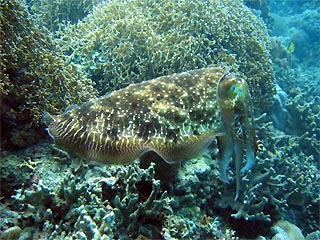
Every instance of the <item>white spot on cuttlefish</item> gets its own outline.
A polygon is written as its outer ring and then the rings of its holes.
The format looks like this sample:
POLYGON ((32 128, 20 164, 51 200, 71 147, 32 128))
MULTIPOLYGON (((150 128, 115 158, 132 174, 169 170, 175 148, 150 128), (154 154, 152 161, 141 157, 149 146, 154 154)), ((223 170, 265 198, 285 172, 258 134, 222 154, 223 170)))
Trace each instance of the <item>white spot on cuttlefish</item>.
POLYGON ((240 189, 240 182, 241 166, 243 158, 246 154, 246 163, 242 170, 243 174, 253 166, 255 160, 256 142, 249 91, 246 82, 231 75, 223 67, 210 67, 161 77, 137 84, 132 84, 127 87, 69 110, 61 115, 51 117, 51 121, 48 126, 48 133, 55 141, 58 146, 75 151, 81 155, 95 161, 107 164, 124 164, 129 163, 140 157, 146 152, 153 151, 169 163, 195 158, 204 152, 212 141, 217 137, 220 151, 219 169, 223 180, 227 182, 227 168, 231 159, 235 160, 237 189, 236 198, 238 197, 240 189), (242 135, 236 134, 239 126, 243 129, 242 135))

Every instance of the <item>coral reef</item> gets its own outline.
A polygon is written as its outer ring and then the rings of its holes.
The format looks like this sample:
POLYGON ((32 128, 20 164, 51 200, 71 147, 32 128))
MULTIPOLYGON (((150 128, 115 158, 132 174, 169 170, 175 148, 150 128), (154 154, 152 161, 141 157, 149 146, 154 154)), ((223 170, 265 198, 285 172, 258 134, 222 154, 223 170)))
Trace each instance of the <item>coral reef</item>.
MULTIPOLYGON (((20 165, 23 163, 24 159, 19 158, 19 156, 11 154, 7 156, 1 156, 0 172, 1 176, 0 181, 1 182, 0 187, 1 196, 4 197, 9 197, 13 193, 15 189, 19 189, 23 184, 31 180, 31 175, 32 171, 30 168, 26 167, 23 172, 20 170, 22 166, 20 165), (23 173, 16 175, 18 174, 14 174, 21 171, 23 173)), ((2 155, 5 155, 5 153, 2 153, 2 155)))
POLYGON ((91 97, 95 96, 96 92, 93 87, 93 83, 62 55, 55 46, 50 38, 50 34, 40 26, 36 24, 32 17, 27 11, 27 7, 18 1, 13 1, 3 0, 0 5, 1 15, 0 19, 1 51, 0 87, 1 97, 1 132, 2 148, 25 147, 35 142, 43 132, 36 128, 41 124, 41 117, 44 111, 57 112, 61 107, 65 108, 69 104, 79 103, 86 100, 91 97))
MULTIPOLYGON (((2 222, 0 230, 6 235, 11 227, 20 228, 19 235, 23 239, 40 236, 48 238, 101 239, 137 237, 142 236, 150 238, 186 238, 195 237, 199 239, 206 237, 236 239, 235 232, 222 224, 222 218, 215 216, 209 209, 205 210, 206 202, 214 193, 215 189, 211 183, 213 178, 217 179, 218 171, 212 171, 210 167, 214 162, 209 155, 185 163, 178 173, 178 177, 171 180, 164 176, 161 181, 155 179, 156 171, 163 171, 163 164, 160 168, 152 163, 148 166, 144 164, 143 168, 139 167, 139 161, 129 166, 95 166, 87 165, 73 156, 63 161, 56 161, 57 156, 62 153, 47 149, 46 158, 32 173, 38 177, 20 187, 13 196, 13 200, 9 201, 3 211, 2 219, 8 223, 2 222), (74 163, 69 163, 72 158, 74 163)), ((224 186, 220 185, 219 190, 224 186)))
POLYGON ((288 239, 297 240, 303 240, 305 239, 301 231, 298 227, 293 224, 289 222, 284 220, 279 220, 272 228, 272 230, 276 233, 275 236, 272 237, 272 240, 288 239))
POLYGON ((84 17, 93 10, 94 5, 103 1, 101 0, 44 0, 46 1, 40 0, 35 0, 31 1, 27 1, 31 14, 36 15, 35 19, 38 23, 47 28, 51 31, 56 31, 63 26, 61 23, 65 23, 67 22, 73 24, 84 17))
POLYGON ((125 178, 126 190, 123 197, 116 195, 113 201, 114 206, 115 218, 117 225, 117 231, 120 238, 124 238, 123 233, 128 232, 132 234, 131 236, 137 236, 139 232, 148 238, 160 237, 161 227, 165 214, 172 214, 171 208, 169 205, 169 198, 167 198, 167 192, 160 189, 160 181, 154 179, 154 166, 152 163, 149 168, 145 170, 136 168, 130 167, 126 177, 125 178))
MULTIPOLYGON (((286 121, 285 125, 280 130, 289 135, 291 135, 295 138, 302 138, 299 142, 303 147, 304 153, 308 156, 314 155, 315 156, 319 156, 320 142, 316 139, 320 137, 320 132, 319 111, 320 113, 319 105, 320 99, 318 95, 320 88, 318 83, 319 79, 318 75, 319 73, 319 69, 314 67, 304 68, 303 71, 298 68, 292 69, 282 68, 276 67, 276 73, 279 84, 282 90, 278 90, 281 94, 282 102, 277 109, 271 109, 273 112, 278 111, 280 115, 284 114, 277 121, 281 119, 286 121)), ((296 147, 299 148, 300 145, 296 147)))
POLYGON ((290 39, 295 45, 295 50, 294 55, 301 60, 305 60, 308 65, 313 65, 315 59, 319 59, 320 55, 319 47, 320 43, 320 6, 314 9, 308 9, 301 13, 298 13, 291 17, 288 24, 289 28, 289 33, 290 39))
POLYGON ((32 16, 27 12, 28 7, 17 1, 2 0, 0 4, 1 10, 0 22, 1 54, 0 70, 1 110, 1 147, 11 149, 17 146, 34 146, 18 151, 0 151, 0 239, 151 239, 287 239, 297 237, 310 240, 319 238, 319 191, 320 127, 319 68, 307 66, 315 60, 318 53, 317 42, 313 42, 312 33, 317 33, 318 1, 283 1, 279 4, 283 28, 287 31, 285 36, 274 36, 271 40, 271 51, 277 82, 275 86, 267 49, 268 38, 263 24, 257 16, 267 12, 265 0, 244 2, 257 10, 250 10, 240 1, 169 1, 165 2, 129 0, 125 1, 108 1, 91 10, 95 1, 35 1, 34 7, 27 0, 32 16), (43 111, 57 112, 70 104, 82 102, 97 94, 85 73, 87 71, 98 85, 102 93, 160 75, 205 66, 213 62, 226 63, 247 79, 254 91, 255 101, 273 102, 269 109, 255 108, 257 135, 262 141, 265 150, 258 154, 258 164, 242 176, 241 192, 235 201, 236 184, 233 171, 227 168, 229 184, 224 183, 219 176, 218 150, 214 141, 209 151, 193 160, 171 165, 159 160, 153 153, 146 154, 142 160, 133 162, 130 166, 103 166, 86 164, 77 156, 46 143, 35 145, 40 135, 37 130, 43 111), (41 26, 41 22, 52 31, 59 29, 60 40, 51 38, 50 33, 41 26), (296 20, 285 17, 288 9, 298 16, 296 20), (311 55, 300 55, 302 38, 307 43, 301 48, 311 55), (77 3, 85 4, 83 8, 70 9, 77 3), (287 48, 290 41, 294 42, 294 49, 287 48), (52 9, 52 4, 58 4, 57 9, 52 9), (70 25, 58 21, 71 21, 70 25), (77 24, 73 24, 77 19, 83 19, 77 24), (301 64, 297 59, 306 59, 301 64), (40 12, 44 9, 51 12, 40 12), (266 94, 258 98, 260 93, 266 94))
POLYGON ((268 35, 264 24, 260 18, 256 15, 240 1, 225 0, 221 1, 165 1, 160 3, 156 1, 143 2, 135 0, 113 1, 100 3, 94 8, 93 12, 76 24, 67 26, 60 34, 58 41, 62 49, 79 68, 89 73, 102 94, 135 83, 161 76, 207 66, 214 63, 228 65, 248 80, 256 104, 261 105, 271 101, 274 89, 273 85, 274 79, 272 67, 268 50, 268 35))
POLYGON ((251 7, 251 8, 256 10, 257 12, 256 14, 261 16, 264 20, 267 25, 270 25, 267 23, 270 23, 271 19, 269 15, 269 0, 244 0, 244 4, 247 6, 251 7))
MULTIPOLYGON (((97 166, 87 165, 74 156, 69 156, 53 149, 45 151, 46 159, 32 171, 37 177, 19 189, 14 196, 15 200, 8 204, 8 208, 15 211, 2 211, 8 224, 2 224, 1 230, 17 227, 21 228, 20 236, 45 236, 49 238, 98 239, 137 237, 142 236, 152 238, 217 238, 236 239, 235 230, 238 236, 253 238, 259 236, 272 236, 271 227, 281 214, 289 221, 299 226, 305 234, 316 230, 318 217, 316 209, 319 203, 317 199, 317 183, 320 179, 312 158, 303 159, 303 154, 297 147, 288 151, 288 146, 297 146, 300 137, 293 138, 285 135, 280 131, 275 130, 272 123, 267 120, 272 118, 265 114, 257 120, 260 126, 259 134, 265 135, 264 144, 266 150, 260 154, 259 164, 243 177, 242 192, 237 201, 234 200, 235 182, 227 185, 220 180, 217 166, 218 150, 213 146, 210 154, 182 163, 176 174, 155 173, 171 167, 159 166, 136 162, 129 166, 97 166), (308 219, 301 219, 301 211, 308 219), (156 176, 162 176, 160 181, 155 179, 156 176)), ((151 153, 148 158, 152 159, 151 153)))
POLYGON ((284 44, 283 41, 284 41, 282 38, 278 37, 271 37, 270 39, 271 45, 270 50, 271 48, 271 55, 273 63, 283 68, 288 68, 292 66, 294 61, 293 58, 292 54, 284 44))
MULTIPOLYGON (((45 156, 38 158, 32 155, 24 160, 24 167, 15 171, 20 172, 27 168, 38 176, 17 191, 15 202, 8 206, 17 212, 7 211, 3 217, 7 222, 1 230, 5 232, 12 227, 21 228, 20 236, 44 236, 56 238, 70 237, 83 239, 90 238, 95 239, 110 237, 121 238, 143 236, 147 237, 188 238, 218 238, 235 239, 239 236, 250 238, 278 235, 285 236, 283 231, 271 232, 272 226, 280 217, 296 225, 306 234, 318 229, 318 213, 319 199, 317 195, 320 178, 316 160, 319 155, 317 151, 319 128, 315 126, 310 140, 308 134, 294 133, 290 126, 292 118, 297 116, 290 116, 287 126, 281 130, 274 129, 272 114, 262 114, 256 121, 259 135, 263 136, 264 151, 259 156, 258 165, 243 177, 239 198, 234 201, 235 183, 225 184, 219 178, 218 167, 218 153, 214 142, 210 154, 182 163, 180 168, 168 178, 165 173, 160 174, 155 172, 170 169, 170 166, 143 165, 143 170, 136 161, 132 166, 117 167, 113 166, 90 166, 76 163, 70 164, 70 160, 76 158, 54 148, 50 151, 40 150, 45 156), (156 176, 162 176, 160 181, 155 179, 156 176), (124 230, 130 226, 130 233, 124 230), (36 164, 41 160, 41 164, 36 164)), ((288 85, 283 85, 285 89, 292 84, 297 87, 289 91, 282 106, 290 113, 296 108, 301 109, 299 115, 308 125, 316 120, 317 104, 311 101, 307 103, 303 101, 317 91, 317 85, 310 84, 305 94, 300 87, 304 85, 286 81, 288 85)), ((311 72, 306 77, 313 79, 311 72)), ((303 77, 298 75, 297 80, 303 77)), ((305 80, 310 83, 310 79, 305 80)))
POLYGON ((289 113, 286 106, 287 102, 287 93, 282 90, 280 86, 276 85, 276 88, 277 94, 274 95, 274 100, 272 108, 272 116, 275 127, 276 128, 279 130, 283 131, 286 127, 288 123, 289 119, 289 113))
POLYGON ((264 167, 265 171, 270 172, 267 183, 267 187, 263 188, 272 204, 276 207, 280 215, 284 216, 289 221, 298 225, 303 231, 307 233, 318 228, 318 223, 319 213, 316 209, 318 208, 320 200, 316 193, 320 190, 316 183, 320 180, 320 177, 317 163, 319 155, 317 152, 310 151, 311 145, 307 148, 303 146, 305 142, 309 142, 317 143, 315 135, 313 140, 309 140, 306 134, 299 136, 289 135, 277 130, 272 127, 273 123, 269 122, 262 127, 259 132, 269 138, 265 138, 264 143, 266 150, 260 155, 260 164, 264 167), (308 218, 303 217, 308 215, 308 218))
POLYGON ((28 236, 66 237, 85 239, 101 239, 136 237, 141 234, 149 238, 160 237, 164 217, 172 213, 166 191, 161 190, 160 181, 154 179, 154 163, 144 170, 137 166, 119 167, 111 167, 87 166, 82 163, 66 176, 59 178, 57 184, 51 184, 54 172, 47 171, 41 175, 40 180, 18 190, 11 207, 20 213, 15 224, 22 228, 21 235, 28 236))
POLYGON ((274 11, 280 14, 281 15, 286 15, 289 13, 303 12, 307 10, 313 9, 317 9, 319 7, 319 3, 318 0, 306 0, 296 1, 286 0, 282 1, 279 5, 279 1, 275 0, 269 0, 269 6, 272 11, 274 11))
POLYGON ((38 144, 24 150, 20 150, 15 152, 7 151, 2 151, 0 157, 0 192, 2 197, 7 198, 11 196, 14 191, 20 188, 33 182, 37 181, 37 170, 42 164, 45 160, 46 156, 50 150, 50 147, 47 147, 43 144, 38 144))
MULTIPOLYGON (((317 1, 282 1, 280 5, 276 0, 276 4, 270 6, 274 13, 270 14, 273 19, 271 29, 273 35, 281 38, 281 40, 286 49, 292 44, 293 48, 291 50, 292 56, 299 60, 304 65, 313 66, 314 64, 320 56, 319 46, 320 42, 320 9, 317 1)), ((283 55, 286 52, 282 51, 283 55)))

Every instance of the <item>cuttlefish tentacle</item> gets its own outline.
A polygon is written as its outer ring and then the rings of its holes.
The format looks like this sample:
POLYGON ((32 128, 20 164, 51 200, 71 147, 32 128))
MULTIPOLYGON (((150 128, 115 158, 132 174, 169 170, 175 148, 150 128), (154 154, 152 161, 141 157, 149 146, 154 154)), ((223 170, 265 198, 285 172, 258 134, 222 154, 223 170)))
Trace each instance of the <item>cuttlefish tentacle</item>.
POLYGON ((219 167, 222 180, 228 183, 227 174, 227 168, 231 159, 233 158, 235 162, 236 195, 235 200, 239 197, 240 190, 241 176, 249 170, 255 165, 256 146, 255 145, 256 141, 251 100, 248 84, 244 80, 233 77, 231 75, 227 75, 220 79, 218 86, 218 95, 221 111, 221 117, 225 130, 226 135, 218 137, 218 141, 220 153, 220 158, 219 167), (245 153, 246 157, 246 165, 241 169, 242 162, 245 153))
POLYGON ((231 76, 224 67, 210 67, 161 77, 141 83, 133 84, 102 97, 87 102, 77 107, 68 108, 63 114, 48 118, 48 133, 58 145, 68 150, 72 150, 89 159, 107 164, 128 164, 148 152, 153 151, 169 163, 195 158, 204 152, 215 138, 218 138, 221 155, 220 170, 222 178, 227 182, 226 170, 232 157, 236 161, 237 196, 240 190, 240 169, 242 161, 244 145, 246 147, 247 163, 243 169, 243 173, 253 166, 254 160, 252 145, 253 124, 249 107, 250 97, 248 91, 248 85, 243 81, 231 76), (238 129, 244 129, 240 135, 238 129))

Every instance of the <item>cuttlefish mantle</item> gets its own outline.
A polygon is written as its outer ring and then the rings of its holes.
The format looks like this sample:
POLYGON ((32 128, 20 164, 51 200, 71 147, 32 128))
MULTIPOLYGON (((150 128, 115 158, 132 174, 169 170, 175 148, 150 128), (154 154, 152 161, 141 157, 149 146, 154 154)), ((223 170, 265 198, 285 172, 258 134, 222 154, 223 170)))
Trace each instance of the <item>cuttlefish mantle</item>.
POLYGON ((221 157, 219 166, 222 179, 227 182, 226 174, 229 163, 232 158, 236 161, 237 196, 239 194, 240 184, 240 168, 244 155, 246 155, 246 163, 241 172, 247 172, 255 162, 255 137, 249 91, 246 82, 231 75, 223 67, 211 67, 161 77, 141 83, 133 84, 102 97, 87 102, 79 106, 66 110, 63 114, 51 117, 51 122, 48 126, 48 133, 58 145, 68 150, 72 150, 89 159, 108 164, 125 164, 133 161, 149 151, 153 151, 169 163, 173 163, 194 158, 203 153, 214 139, 218 138, 219 148, 221 157), (242 130, 241 136, 236 132, 237 128, 242 130))

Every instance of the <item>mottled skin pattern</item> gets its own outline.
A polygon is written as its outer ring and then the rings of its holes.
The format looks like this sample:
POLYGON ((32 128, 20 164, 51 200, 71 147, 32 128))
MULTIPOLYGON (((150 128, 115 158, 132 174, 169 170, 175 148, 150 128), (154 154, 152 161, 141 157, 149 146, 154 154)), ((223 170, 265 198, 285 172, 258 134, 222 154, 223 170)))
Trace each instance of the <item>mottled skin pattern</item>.
MULTIPOLYGON (((188 154, 184 154, 185 151, 189 152, 190 147, 194 148, 198 145, 207 145, 208 140, 212 140, 215 135, 223 133, 219 112, 219 104, 216 97, 217 83, 227 71, 221 68, 208 68, 179 74, 162 77, 139 84, 133 84, 123 89, 113 92, 108 95, 88 102, 78 107, 68 110, 64 114, 57 116, 48 129, 51 136, 56 140, 56 144, 66 148, 70 148, 92 159, 108 163, 121 164, 130 162, 138 157, 144 150, 153 149, 165 159, 170 162, 178 160, 189 159, 188 154), (186 156, 179 157, 181 153, 186 156)), ((194 153, 191 157, 196 157, 198 153, 194 153)))
MULTIPOLYGON (((250 100, 248 86, 245 82, 234 77, 221 67, 210 67, 202 69, 161 77, 138 84, 132 84, 125 88, 111 93, 105 96, 88 102, 78 107, 74 107, 60 115, 52 117, 52 121, 48 127, 49 134, 59 146, 76 151, 81 155, 93 160, 108 164, 123 164, 132 162, 148 151, 154 151, 166 161, 171 163, 196 157, 205 151, 214 138, 218 137, 222 160, 221 172, 222 178, 226 178, 226 168, 231 158, 235 158, 239 162, 243 156, 243 151, 234 150, 233 143, 242 149, 246 143, 252 144, 254 136, 253 124, 250 119, 250 110, 248 104, 250 100), (239 129, 243 129, 242 133, 250 136, 238 136, 239 129)), ((248 146, 251 150, 255 147, 248 146)))

